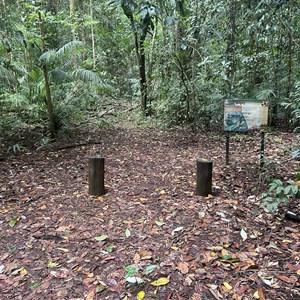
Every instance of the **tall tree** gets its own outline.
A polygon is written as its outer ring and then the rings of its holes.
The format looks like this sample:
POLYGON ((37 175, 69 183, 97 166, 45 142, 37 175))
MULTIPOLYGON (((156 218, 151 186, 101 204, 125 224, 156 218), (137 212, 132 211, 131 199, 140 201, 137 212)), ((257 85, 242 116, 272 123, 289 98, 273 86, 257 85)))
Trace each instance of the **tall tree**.
POLYGON ((139 72, 139 76, 141 99, 141 109, 146 115, 150 113, 151 109, 150 109, 148 101, 148 91, 146 71, 146 65, 145 44, 146 38, 148 33, 154 29, 154 21, 157 17, 157 7, 147 1, 140 1, 140 3, 136 1, 130 0, 121 0, 120 3, 124 13, 130 21, 131 28, 134 36, 134 44, 136 53, 137 61, 139 72))
MULTIPOLYGON (((55 123, 53 111, 53 106, 51 94, 49 76, 48 67, 46 62, 42 62, 43 71, 45 83, 46 97, 46 101, 48 114, 49 122, 49 129, 51 137, 52 138, 56 137, 55 136, 55 123)), ((39 24, 40 28, 41 44, 41 50, 43 54, 45 50, 45 45, 44 38, 45 40, 44 33, 44 26, 41 12, 39 11, 38 10, 39 24)))
POLYGON ((235 73, 236 66, 235 55, 236 40, 237 28, 236 20, 237 10, 237 4, 236 0, 229 0, 228 8, 229 18, 229 30, 227 34, 227 49, 226 51, 228 63, 227 71, 228 85, 228 93, 231 97, 232 94, 233 84, 235 73))
POLYGON ((73 40, 76 40, 76 34, 75 17, 75 0, 69 0, 69 5, 70 17, 72 24, 72 29, 71 29, 73 40))
POLYGON ((93 25, 94 19, 93 4, 93 0, 90 0, 89 3, 90 16, 91 22, 91 33, 92 49, 93 65, 93 69, 96 69, 96 47, 95 36, 94 23, 93 25))

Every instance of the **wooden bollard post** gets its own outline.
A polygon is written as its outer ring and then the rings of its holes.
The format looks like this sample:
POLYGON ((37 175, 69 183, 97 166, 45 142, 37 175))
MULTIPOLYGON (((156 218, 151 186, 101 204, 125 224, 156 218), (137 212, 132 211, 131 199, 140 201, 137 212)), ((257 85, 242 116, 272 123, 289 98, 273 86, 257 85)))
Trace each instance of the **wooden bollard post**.
POLYGON ((199 159, 197 161, 197 172, 196 177, 197 175, 196 188, 196 195, 205 196, 209 196, 207 195, 212 194, 212 168, 213 162, 209 160, 199 159))
POLYGON ((89 194, 95 196, 100 196, 105 194, 104 177, 104 165, 105 159, 102 157, 91 157, 89 160, 89 194))

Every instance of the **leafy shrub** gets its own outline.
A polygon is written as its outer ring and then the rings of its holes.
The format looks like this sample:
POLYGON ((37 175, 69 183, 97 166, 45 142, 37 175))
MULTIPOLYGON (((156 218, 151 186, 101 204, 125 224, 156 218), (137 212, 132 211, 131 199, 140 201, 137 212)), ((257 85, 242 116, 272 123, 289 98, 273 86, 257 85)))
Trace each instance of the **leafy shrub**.
POLYGON ((285 182, 282 182, 282 181, 278 179, 274 179, 269 185, 269 187, 268 192, 262 194, 262 201, 261 206, 266 208, 268 212, 272 212, 276 210, 279 206, 281 204, 287 204, 289 203, 289 199, 296 196, 298 192, 298 187, 294 181, 293 180, 289 180, 285 182))
POLYGON ((295 130, 298 131, 300 130, 300 81, 297 81, 295 84, 295 90, 292 94, 291 92, 290 101, 291 102, 288 102, 282 103, 283 107, 291 114, 290 122, 295 126, 295 130))

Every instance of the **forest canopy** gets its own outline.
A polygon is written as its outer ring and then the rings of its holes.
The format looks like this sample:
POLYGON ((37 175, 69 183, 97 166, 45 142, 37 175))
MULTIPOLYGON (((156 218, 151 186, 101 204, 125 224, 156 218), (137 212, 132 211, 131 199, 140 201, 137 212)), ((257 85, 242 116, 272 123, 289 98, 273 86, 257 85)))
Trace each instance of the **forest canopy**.
POLYGON ((204 1, 181 0, 151 1, 139 0, 99 1, 89 0, 49 1, 1 0, 0 39, 0 124, 1 134, 10 134, 13 130, 43 127, 52 138, 63 128, 67 127, 73 122, 87 118, 87 111, 103 109, 109 99, 120 105, 130 103, 137 106, 143 114, 155 118, 165 125, 188 125, 194 128, 205 127, 214 124, 221 125, 225 99, 256 99, 269 101, 269 123, 273 126, 287 126, 297 128, 300 118, 300 75, 299 71, 300 15, 300 1, 269 0, 255 1, 236 0, 204 1))

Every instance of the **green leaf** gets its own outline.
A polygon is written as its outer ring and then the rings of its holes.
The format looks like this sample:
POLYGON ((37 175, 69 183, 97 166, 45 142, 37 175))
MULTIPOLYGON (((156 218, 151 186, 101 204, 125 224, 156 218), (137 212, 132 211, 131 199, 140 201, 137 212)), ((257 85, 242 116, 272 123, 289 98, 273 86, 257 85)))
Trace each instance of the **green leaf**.
POLYGON ((284 190, 284 194, 287 195, 289 195, 291 191, 292 187, 293 186, 287 186, 284 190))
POLYGON ((264 198, 268 196, 269 194, 265 192, 261 194, 261 197, 264 198))
POLYGON ((95 84, 98 83, 98 84, 101 83, 100 77, 94 72, 90 70, 80 69, 76 69, 72 74, 72 76, 85 82, 90 82, 95 84))
POLYGON ((277 188, 277 185, 275 184, 270 184, 269 190, 267 191, 271 192, 277 188))
POLYGON ((106 286, 102 284, 98 284, 100 285, 97 285, 96 290, 97 293, 100 293, 106 289, 106 286))
POLYGON ((48 64, 51 60, 51 59, 55 57, 56 51, 52 50, 50 50, 44 53, 39 57, 39 61, 43 63, 48 64))
POLYGON ((219 256, 221 259, 226 260, 231 260, 232 258, 232 256, 227 254, 219 256))
POLYGON ((106 235, 103 235, 95 237, 95 240, 99 241, 103 241, 107 239, 109 237, 106 235))
POLYGON ((247 233, 243 228, 240 232, 241 238, 242 236, 243 241, 246 241, 247 239, 247 233))
POLYGON ((225 261, 231 263, 239 262, 240 260, 238 258, 234 258, 230 255, 222 255, 224 256, 220 256, 218 257, 222 260, 220 261, 225 261))
POLYGON ((139 284, 144 282, 144 280, 138 277, 133 276, 132 277, 128 277, 127 276, 126 281, 133 284, 139 284))
POLYGON ((158 226, 162 226, 166 223, 159 221, 155 221, 156 225, 158 226))
POLYGON ((83 47, 83 43, 82 42, 77 40, 74 40, 67 43, 63 46, 56 52, 56 56, 59 57, 60 57, 66 53, 67 52, 73 51, 75 50, 83 47))
POLYGON ((50 262, 52 261, 48 262, 47 267, 50 268, 55 268, 60 266, 60 264, 55 262, 50 262))
POLYGON ((127 237, 128 239, 131 235, 131 231, 127 228, 125 232, 126 239, 127 237))
POLYGON ((278 204, 280 203, 274 202, 272 203, 270 203, 266 205, 266 208, 268 212, 272 212, 276 210, 278 208, 278 204))
POLYGON ((281 180, 277 179, 276 178, 273 182, 278 186, 282 186, 282 184, 283 184, 281 180))
POLYGON ((279 195, 281 194, 284 189, 282 186, 280 186, 276 188, 276 194, 279 195))
POLYGON ((13 227, 14 227, 19 220, 20 219, 12 219, 8 222, 8 226, 13 227))
POLYGON ((111 253, 115 250, 114 249, 112 245, 106 247, 106 252, 111 253))
POLYGON ((41 286, 42 282, 36 282, 29 287, 30 289, 34 289, 40 286, 41 286))
POLYGON ((293 195, 296 195, 297 194, 299 190, 298 186, 294 185, 293 187, 292 185, 292 191, 293 195))
POLYGON ((145 274, 148 275, 154 271, 157 267, 157 265, 151 265, 147 266, 145 270, 145 274))
POLYGON ((130 277, 138 273, 138 270, 136 266, 130 266, 132 265, 124 267, 124 269, 126 272, 125 276, 124 276, 125 278, 130 277))

